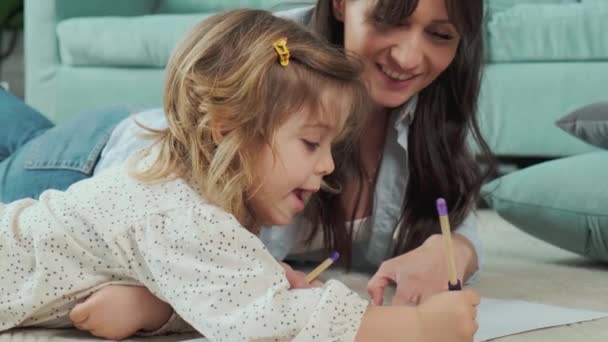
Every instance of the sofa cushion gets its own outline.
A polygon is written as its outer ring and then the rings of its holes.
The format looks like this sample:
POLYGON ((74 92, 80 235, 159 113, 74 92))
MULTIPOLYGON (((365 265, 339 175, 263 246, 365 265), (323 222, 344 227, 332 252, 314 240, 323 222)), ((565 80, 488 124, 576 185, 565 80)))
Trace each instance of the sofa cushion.
POLYGON ((509 174, 484 186, 483 193, 484 197, 499 215, 522 230, 538 238, 557 246, 594 259, 608 261, 608 185, 605 181, 605 171, 608 167, 608 152, 597 152, 543 163, 532 167, 509 174))
POLYGON ((578 109, 572 112, 560 119, 556 122, 557 126, 576 137, 592 145, 608 149, 608 102, 599 102, 578 109))
POLYGON ((166 14, 130 17, 80 17, 67 19, 57 24, 57 32, 61 64, 76 66, 150 67, 161 68, 165 66, 175 45, 192 28, 209 14, 166 14))
POLYGON ((482 193, 487 202, 505 219, 525 232, 554 245, 593 259, 608 261, 608 182, 606 182, 606 170, 608 170, 608 151, 600 151, 542 163, 504 176, 484 186, 482 193))
POLYGON ((492 62, 569 61, 608 60, 608 41, 605 37, 604 32, 608 32, 608 2, 601 3, 587 2, 575 2, 577 3, 549 4, 544 3, 536 4, 525 3, 508 5, 501 11, 491 13, 487 24, 488 60, 492 62))

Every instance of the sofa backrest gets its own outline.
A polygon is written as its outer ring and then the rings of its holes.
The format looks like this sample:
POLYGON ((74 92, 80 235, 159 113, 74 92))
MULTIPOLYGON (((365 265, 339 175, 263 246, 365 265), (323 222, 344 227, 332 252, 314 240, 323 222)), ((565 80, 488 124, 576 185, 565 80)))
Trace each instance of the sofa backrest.
POLYGON ((580 0, 485 0, 486 7, 490 14, 502 11, 521 4, 533 4, 537 5, 546 4, 561 4, 581 2, 580 0))
MULTIPOLYGON (((52 1, 47 1, 46 5, 53 9, 55 13, 47 13, 53 16, 54 22, 59 22, 62 20, 75 17, 108 16, 134 16, 138 15, 151 14, 157 6, 157 0, 137 0, 113 1, 110 3, 106 0, 56 0, 52 1)), ((28 0, 26 3, 26 12, 30 12, 28 7, 41 5, 41 0, 28 0)))
POLYGON ((231 8, 240 8, 244 7, 251 8, 269 9, 273 6, 278 4, 284 1, 278 0, 159 0, 157 12, 162 13, 176 14, 181 13, 206 13, 215 12, 231 8))

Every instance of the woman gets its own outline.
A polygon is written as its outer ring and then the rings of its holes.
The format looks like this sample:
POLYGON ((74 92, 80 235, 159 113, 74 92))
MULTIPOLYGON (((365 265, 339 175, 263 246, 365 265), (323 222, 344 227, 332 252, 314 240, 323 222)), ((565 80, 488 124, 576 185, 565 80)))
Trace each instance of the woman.
POLYGON ((467 137, 470 132, 478 143, 482 155, 490 155, 488 147, 480 135, 475 115, 480 83, 483 51, 482 27, 483 17, 483 1, 423 0, 413 1, 367 0, 319 0, 309 24, 333 43, 343 45, 345 50, 362 56, 367 66, 363 76, 377 108, 370 116, 366 132, 359 145, 359 152, 337 160, 351 161, 350 170, 338 170, 347 173, 357 170, 358 177, 349 177, 342 197, 327 198, 330 210, 341 209, 339 216, 324 220, 337 228, 345 218, 372 216, 374 222, 366 254, 367 260, 374 264, 382 263, 367 287, 375 302, 380 303, 384 286, 396 281, 397 289, 393 304, 416 303, 445 288, 447 280, 442 241, 438 238, 439 229, 434 204, 436 198, 445 196, 451 209, 450 216, 459 234, 455 234, 459 277, 467 280, 479 267, 479 244, 472 210, 484 178, 467 145, 467 137), (395 231, 394 249, 390 249, 395 231))

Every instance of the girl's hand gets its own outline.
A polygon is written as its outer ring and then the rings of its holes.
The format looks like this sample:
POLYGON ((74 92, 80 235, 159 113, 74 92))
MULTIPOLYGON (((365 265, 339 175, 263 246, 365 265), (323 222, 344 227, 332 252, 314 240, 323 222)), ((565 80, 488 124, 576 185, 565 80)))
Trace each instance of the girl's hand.
POLYGON ((480 302, 480 298, 478 294, 471 290, 445 292, 431 297, 416 308, 419 326, 419 337, 418 341, 442 341, 465 342, 473 341, 473 338, 478 328, 478 324, 476 320, 477 312, 477 306, 480 302))
MULTIPOLYGON (((445 247, 442 235, 432 235, 419 247, 407 253, 384 262, 368 283, 368 292, 374 304, 379 305, 383 303, 384 288, 391 283, 396 283, 396 291, 392 301, 392 305, 418 305, 434 294, 447 290, 448 278, 448 269, 445 254, 445 247)), ((453 234, 453 239, 458 279, 464 280, 477 269, 477 256, 471 243, 464 237, 458 234, 453 234)))
POLYGON ((446 292, 430 297, 426 302, 416 307, 406 306, 369 306, 363 317, 355 339, 356 342, 402 342, 406 341, 419 342, 472 342, 478 327, 476 320, 476 307, 480 301, 479 295, 470 290, 446 292))
POLYGON ((318 287, 322 286, 322 282, 315 280, 309 284, 305 279, 306 275, 304 272, 293 270, 292 267, 285 263, 279 262, 285 271, 285 274, 290 284, 290 289, 302 289, 309 288, 318 287))
POLYGON ((90 333, 95 336, 112 340, 120 340, 130 336, 141 330, 152 331, 159 329, 171 317, 173 310, 170 305, 155 297, 146 287, 133 286, 111 285, 105 287, 94 293, 83 302, 77 305, 71 310, 69 317, 76 328, 90 333))
MULTIPOLYGON (((90 296, 83 302, 75 306, 70 312, 69 317, 76 328, 90 333, 95 336, 113 340, 120 340, 133 335, 140 330, 151 331, 159 329, 170 317, 173 312, 171 306, 155 297, 146 287, 111 285, 101 289, 90 296)), ((302 272, 293 270, 288 264, 280 263, 290 284, 290 289, 319 287, 323 284, 319 281, 314 281, 309 284, 305 279, 306 274, 302 272)))

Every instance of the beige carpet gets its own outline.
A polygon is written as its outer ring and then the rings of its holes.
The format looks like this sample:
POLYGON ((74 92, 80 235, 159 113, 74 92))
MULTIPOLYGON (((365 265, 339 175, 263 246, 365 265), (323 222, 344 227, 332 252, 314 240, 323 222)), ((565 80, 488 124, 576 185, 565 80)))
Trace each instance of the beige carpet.
MULTIPOLYGON (((480 215, 482 240, 485 242, 486 260, 483 274, 473 286, 485 297, 523 300, 555 305, 608 312, 608 266, 592 262, 528 236, 501 219, 493 211, 481 211, 480 215)), ((608 341, 608 318, 594 321, 535 331, 502 338, 495 340, 501 342, 564 342, 568 341, 603 342, 608 341)), ((78 332, 69 330, 24 330, 0 334, 0 342, 17 341, 21 342, 46 341, 50 340, 59 342, 70 341, 92 341, 96 340, 78 332)), ((365 294, 368 275, 357 273, 345 274, 338 270, 332 270, 324 275, 340 279, 361 294, 365 294)), ((181 341, 193 338, 193 335, 155 338, 134 339, 131 341, 181 341)))

